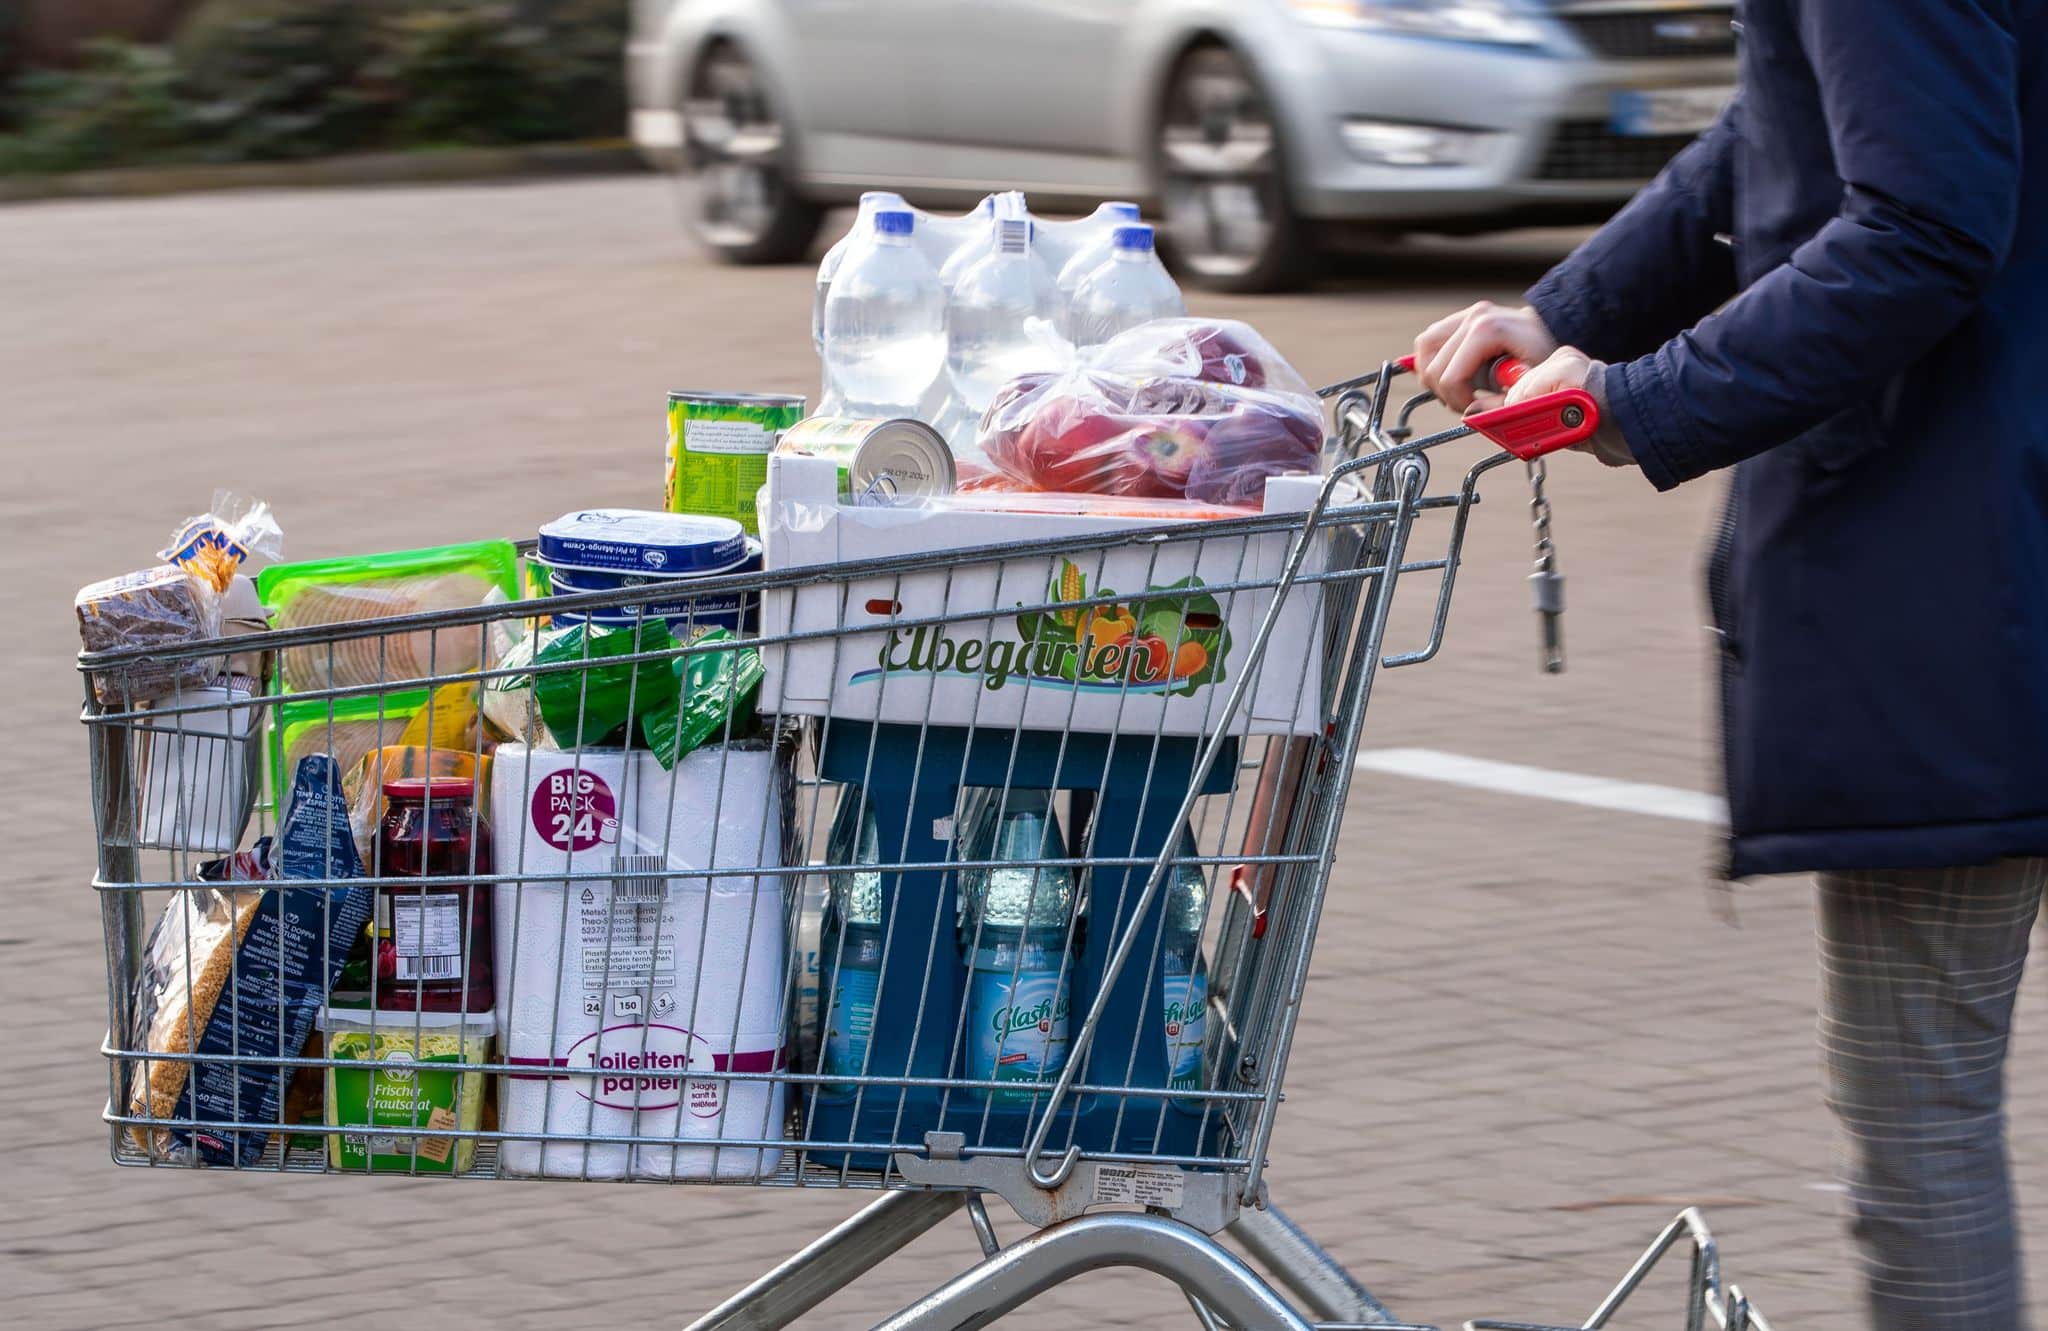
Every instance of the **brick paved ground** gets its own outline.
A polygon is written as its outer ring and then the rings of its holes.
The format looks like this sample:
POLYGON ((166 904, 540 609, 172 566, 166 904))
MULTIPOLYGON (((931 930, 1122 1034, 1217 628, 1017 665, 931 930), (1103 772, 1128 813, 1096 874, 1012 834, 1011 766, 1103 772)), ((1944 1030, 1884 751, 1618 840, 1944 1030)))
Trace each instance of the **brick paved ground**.
MULTIPOLYGON (((8 720, 0 814, 12 868, 0 900, 0 1124, 5 1124, 0 1274, 10 1324, 50 1328, 144 1322, 219 1328, 365 1320, 432 1301, 437 1326, 677 1325, 850 1209, 845 1198, 752 1191, 157 1175, 112 1170, 98 1124, 103 990, 68 597, 79 582, 145 562, 169 526, 224 483, 271 499, 299 557, 525 531, 570 503, 652 502, 659 481, 659 394, 675 383, 804 391, 814 378, 804 334, 809 274, 710 269, 678 238, 661 184, 636 180, 574 185, 200 198, 0 210, 0 509, 10 555, 0 594, 8 720)), ((1733 1273, 1784 1326, 1833 1331, 1858 1326, 1814 1069, 1809 892, 1792 880, 1737 891, 1738 928, 1717 921, 1698 826, 1369 776, 1357 786, 1276 1152, 1274 1193, 1404 1316, 1447 1323, 1478 1314, 1576 1320, 1682 1199, 1707 1198, 1733 1273)), ((1481 516, 1444 659, 1385 678, 1367 743, 1413 745, 1688 787, 1708 779, 1693 566, 1712 493, 1655 499, 1635 479, 1568 462, 1553 486, 1571 597, 1571 673, 1539 678, 1521 574, 1527 535, 1510 472, 1481 516)), ((1555 241, 1389 256, 1300 298, 1193 302, 1255 319, 1315 378, 1351 372, 1400 345, 1425 315, 1483 294, 1508 297, 1558 249, 1555 241)), ((971 1260, 965 1228, 934 1235, 813 1317, 819 1328, 861 1327, 971 1260)), ((1101 1274, 1037 1304, 1046 1326, 1186 1325, 1162 1283, 1101 1274)), ((2031 1057, 2042 987, 2027 986, 2014 1077, 2022 1195, 2042 1194, 2045 1073, 2031 1057)), ((1631 1327, 1676 1326, 1668 1300, 1631 1327)))

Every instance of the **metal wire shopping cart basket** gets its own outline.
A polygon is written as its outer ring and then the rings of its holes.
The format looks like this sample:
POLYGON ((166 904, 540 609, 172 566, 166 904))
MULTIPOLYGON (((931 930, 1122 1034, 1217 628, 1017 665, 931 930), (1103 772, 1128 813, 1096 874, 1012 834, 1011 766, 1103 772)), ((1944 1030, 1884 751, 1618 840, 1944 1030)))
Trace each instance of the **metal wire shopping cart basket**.
MULTIPOLYGON (((204 656, 211 645, 83 657, 109 982, 108 1111, 113 1157, 130 1166, 720 1183, 879 1190, 873 1205, 696 1323, 701 1327, 782 1327, 943 1219, 965 1207, 987 1260, 883 1324, 892 1328, 980 1327, 1080 1270, 1127 1264, 1167 1274, 1205 1327, 1394 1326, 1384 1307, 1271 1206, 1263 1179, 1354 759, 1377 668, 1428 661, 1442 644, 1464 534, 1485 473, 1588 438, 1598 415, 1584 394, 1554 395, 1415 438, 1416 395, 1387 420, 1402 363, 1334 388, 1338 453, 1327 477, 1274 479, 1263 513, 1174 522, 1141 511, 1083 523, 1027 508, 950 514, 978 540, 938 540, 927 513, 839 504, 831 465, 776 458, 768 571, 704 579, 679 611, 652 585, 269 633, 270 687, 226 700, 184 687, 141 704, 124 687, 136 665, 204 656), (383 853, 381 794, 459 813, 417 864, 383 853), (1387 651, 1396 584, 1433 574, 1434 611, 1420 647, 1387 651), (1500 444, 1449 493, 1429 494, 1432 450, 1482 433, 1500 444), (1002 1250, 981 1199, 1002 1197, 1037 1232, 1002 1250), (1228 1232, 1288 1290, 1292 1303, 1216 1238, 1228 1232), (697 606, 744 608, 701 635, 697 606), (425 740, 394 757, 389 722, 425 740)), ((1720 1275, 1705 1225, 1681 1215, 1586 1326, 1601 1326, 1666 1248, 1690 1237, 1694 1255, 1687 1325, 1764 1326, 1720 1275)), ((1560 611, 1539 488, 1539 609, 1560 611)))

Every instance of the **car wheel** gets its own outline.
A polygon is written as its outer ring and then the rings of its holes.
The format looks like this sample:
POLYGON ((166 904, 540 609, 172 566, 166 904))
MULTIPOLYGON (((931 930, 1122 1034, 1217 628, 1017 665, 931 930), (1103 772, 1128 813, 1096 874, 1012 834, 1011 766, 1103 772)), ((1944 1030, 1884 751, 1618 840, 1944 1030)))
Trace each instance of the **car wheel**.
POLYGON ((1212 289, 1243 292, 1273 290, 1298 279, 1305 265, 1307 240, 1290 204, 1280 132, 1269 102, 1244 62, 1229 49, 1206 45, 1187 54, 1176 68, 1165 90, 1155 141, 1155 167, 1169 256, 1186 279, 1212 289))
POLYGON ((691 80, 682 109, 686 158, 697 174, 693 229, 702 242, 728 261, 745 264, 783 263, 805 258, 820 228, 824 210, 799 195, 789 173, 788 138, 768 87, 752 61, 738 47, 728 44, 714 48, 700 63, 691 80))

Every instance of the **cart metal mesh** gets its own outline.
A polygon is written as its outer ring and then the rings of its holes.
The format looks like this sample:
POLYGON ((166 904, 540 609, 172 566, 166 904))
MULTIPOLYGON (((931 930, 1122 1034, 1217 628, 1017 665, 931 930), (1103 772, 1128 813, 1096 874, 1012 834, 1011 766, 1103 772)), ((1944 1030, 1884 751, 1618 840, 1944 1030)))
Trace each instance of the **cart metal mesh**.
POLYGON ((701 580, 680 615, 647 586, 268 633, 272 667, 260 693, 177 688, 144 702, 125 689, 137 663, 198 660, 217 644, 83 657, 109 985, 107 1128, 115 1161, 141 1167, 711 1183, 999 1195, 1038 1226, 1120 1203, 1211 1235, 1258 1203, 1354 759, 1377 668, 1425 661, 1439 649, 1478 479, 1511 455, 1489 454, 1452 494, 1427 495, 1431 449, 1474 434, 1463 426, 1411 441, 1408 408, 1386 429, 1392 368, 1341 388, 1337 463, 1290 510, 1187 523, 1132 517, 1083 531, 955 549, 889 549, 701 580), (394 734, 426 735, 409 760, 430 775, 467 774, 477 790, 459 867, 428 871, 383 863, 376 829, 394 734), (345 801, 363 864, 252 881, 202 867, 279 835, 292 798, 345 801), (729 698, 758 679, 751 704, 717 708, 695 747, 636 722, 644 695, 729 698), (312 993, 287 993, 288 951, 336 957, 367 946, 364 992, 343 996, 330 964, 312 993), (1432 581, 1434 613, 1414 650, 1388 651, 1388 614, 1406 577, 1432 581), (455 1069, 453 1104, 435 1105, 399 1084, 444 1064, 455 1069), (436 979, 476 975, 488 950, 489 987, 432 996, 436 979), (738 601, 737 623, 711 634, 695 608, 738 601), (565 615, 618 626, 560 637, 565 615), (350 1109, 410 1109, 373 1127, 350 1109), (311 1031, 278 1013, 322 1011, 311 1031))

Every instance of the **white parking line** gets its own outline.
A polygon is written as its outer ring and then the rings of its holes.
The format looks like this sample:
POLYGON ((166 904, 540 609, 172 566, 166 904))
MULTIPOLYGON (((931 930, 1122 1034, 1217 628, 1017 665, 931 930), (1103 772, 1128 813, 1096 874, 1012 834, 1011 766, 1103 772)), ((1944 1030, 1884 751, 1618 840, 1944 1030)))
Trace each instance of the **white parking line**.
POLYGON ((1392 748, 1363 751, 1357 759, 1356 769, 1427 780, 1583 806, 1724 827, 1727 820, 1725 801, 1716 796, 1677 788, 1539 768, 1428 749, 1392 748))

